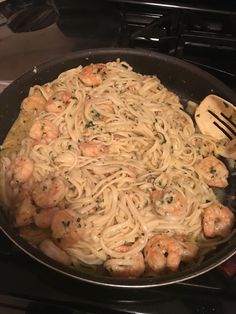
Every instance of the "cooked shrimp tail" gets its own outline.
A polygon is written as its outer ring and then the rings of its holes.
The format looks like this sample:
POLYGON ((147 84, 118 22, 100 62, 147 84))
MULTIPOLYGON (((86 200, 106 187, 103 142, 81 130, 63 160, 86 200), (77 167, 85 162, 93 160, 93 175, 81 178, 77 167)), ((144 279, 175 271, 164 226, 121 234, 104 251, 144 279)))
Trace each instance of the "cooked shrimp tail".
POLYGON ((52 240, 47 239, 45 240, 43 240, 39 246, 40 250, 46 255, 51 258, 60 263, 68 266, 72 264, 72 262, 70 256, 64 251, 51 241, 52 240))
MULTIPOLYGON (((136 278, 142 275, 145 269, 144 259, 143 254, 140 252, 130 256, 126 256, 122 258, 111 258, 107 260, 104 264, 105 269, 114 277, 121 277, 136 278)), ((128 252, 130 247, 126 246, 121 246, 121 247, 114 249, 114 251, 121 252, 128 252)))

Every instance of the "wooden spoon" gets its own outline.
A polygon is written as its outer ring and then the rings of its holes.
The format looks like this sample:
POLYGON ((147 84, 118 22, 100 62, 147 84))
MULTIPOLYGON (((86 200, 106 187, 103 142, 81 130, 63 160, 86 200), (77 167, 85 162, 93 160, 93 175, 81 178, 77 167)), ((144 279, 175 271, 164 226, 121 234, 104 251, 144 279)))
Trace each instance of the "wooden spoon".
POLYGON ((218 153, 223 156, 232 159, 236 159, 236 138, 232 136, 232 141, 213 123, 216 122, 229 133, 228 129, 217 120, 209 111, 213 112, 215 114, 219 117, 221 116, 221 113, 230 118, 230 120, 236 123, 236 108, 233 104, 218 96, 214 95, 209 95, 204 98, 200 104, 196 109, 195 114, 195 119, 198 126, 201 132, 206 135, 209 135, 216 139, 219 145, 218 153))
MULTIPOLYGON (((209 95, 205 97, 198 107, 196 108, 195 115, 195 119, 198 126, 200 130, 203 134, 210 135, 218 140, 227 139, 226 135, 213 123, 218 122, 216 118, 212 116, 209 112, 209 110, 216 114, 219 117, 222 112, 234 122, 236 123, 236 107, 231 103, 215 95, 209 95)), ((225 128, 226 132, 227 130, 226 126, 225 128)))

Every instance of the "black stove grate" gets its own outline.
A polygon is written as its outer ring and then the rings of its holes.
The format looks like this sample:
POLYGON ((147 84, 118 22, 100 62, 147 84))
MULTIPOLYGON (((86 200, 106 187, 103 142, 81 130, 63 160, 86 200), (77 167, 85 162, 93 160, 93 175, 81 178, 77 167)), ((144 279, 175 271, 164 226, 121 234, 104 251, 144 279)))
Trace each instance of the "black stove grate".
POLYGON ((126 46, 144 48, 150 49, 177 57, 192 63, 198 66, 222 80, 232 88, 236 90, 236 9, 230 12, 222 10, 215 12, 210 12, 206 9, 195 11, 187 10, 180 7, 179 8, 153 7, 146 6, 140 3, 138 7, 128 3, 122 7, 125 24, 123 35, 121 38, 121 45, 126 46))

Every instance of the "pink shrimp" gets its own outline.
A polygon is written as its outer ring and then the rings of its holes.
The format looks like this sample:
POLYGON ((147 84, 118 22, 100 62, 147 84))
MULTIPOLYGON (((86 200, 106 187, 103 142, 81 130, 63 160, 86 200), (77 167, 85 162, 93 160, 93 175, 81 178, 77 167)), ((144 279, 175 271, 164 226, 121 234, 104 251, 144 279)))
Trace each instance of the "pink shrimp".
POLYGON ((39 144, 40 143, 45 144, 49 144, 52 140, 56 139, 59 135, 59 131, 57 126, 48 120, 44 119, 39 120, 35 121, 31 128, 29 132, 29 136, 34 140, 35 144, 39 144))
POLYGON ((101 155, 106 154, 108 153, 109 149, 108 147, 104 145, 99 143, 88 142, 84 143, 86 142, 80 144, 80 148, 82 152, 83 156, 90 157, 96 157, 101 155))
POLYGON ((52 235, 55 240, 58 241, 58 245, 63 248, 73 247, 80 239, 80 237, 78 233, 78 226, 79 224, 78 219, 72 211, 68 209, 63 209, 65 210, 59 210, 53 217, 51 225, 52 235))
POLYGON ((65 195, 66 191, 65 185, 63 180, 59 177, 49 177, 42 181, 34 184, 32 192, 32 198, 36 205, 41 208, 48 208, 56 206, 60 201, 62 201, 65 195))
POLYGON ((17 156, 11 163, 8 168, 6 172, 6 176, 7 180, 10 184, 10 186, 14 187, 17 185, 27 182, 31 177, 33 172, 34 166, 33 161, 32 161, 27 157, 21 156, 17 156))
POLYGON ((69 103, 70 103, 71 97, 70 93, 66 91, 58 91, 50 97, 46 104, 46 111, 55 113, 59 113, 65 110, 69 103))
POLYGON ((33 218, 35 225, 40 228, 49 228, 51 225, 53 218, 59 209, 57 207, 53 207, 53 208, 42 209, 40 210, 36 210, 36 212, 33 218))
POLYGON ((177 216, 181 215, 186 211, 187 207, 187 202, 185 196, 181 193, 173 188, 166 188, 166 189, 154 191, 151 196, 154 204, 155 208, 159 214, 166 216, 177 216))
POLYGON ((64 251, 55 244, 49 239, 44 239, 39 246, 40 249, 44 254, 58 262, 67 266, 71 265, 72 263, 70 256, 64 251))
MULTIPOLYGON (((144 258, 142 252, 137 252, 139 253, 134 254, 131 256, 125 256, 121 258, 111 258, 107 260, 104 264, 104 266, 113 277, 125 277, 136 278, 142 275, 145 269, 144 258)), ((124 253, 128 252, 130 250, 129 246, 123 245, 114 249, 114 251, 124 253)))
POLYGON ((27 97, 23 100, 23 101, 21 105, 21 109, 28 113, 33 113, 31 112, 37 111, 39 112, 44 110, 45 108, 46 101, 42 96, 36 95, 32 95, 27 97))
POLYGON ((199 248, 196 243, 193 242, 188 239, 187 236, 183 235, 179 235, 181 236, 176 236, 176 239, 182 247, 182 255, 181 259, 182 261, 187 263, 193 261, 196 257, 198 253, 199 249, 199 248))
POLYGON ((223 162, 220 161, 220 160, 213 156, 208 156, 200 161, 197 165, 196 163, 195 169, 200 176, 202 176, 203 179, 208 185, 217 187, 224 188, 228 185, 228 181, 227 180, 229 173, 226 167, 223 162))
POLYGON ((144 249, 145 260, 149 266, 153 271, 158 273, 163 271, 167 269, 171 271, 176 271, 178 268, 181 261, 182 255, 182 247, 177 240, 172 237, 165 235, 158 234, 152 237, 148 242, 144 249))
POLYGON ((225 237, 230 234, 231 231, 235 220, 234 214, 233 213, 228 207, 224 206, 218 202, 216 202, 205 208, 203 215, 203 230, 206 237, 210 237, 210 238, 218 236, 225 237))
POLYGON ((35 213, 36 208, 35 207, 32 203, 30 198, 25 198, 17 207, 15 213, 15 219, 14 226, 17 227, 21 227, 29 225, 33 222, 33 217, 35 213))
POLYGON ((106 67, 104 64, 100 63, 98 64, 92 64, 84 67, 79 74, 79 79, 87 86, 91 87, 100 85, 103 81, 104 76, 106 72, 106 67))
POLYGON ((33 225, 28 225, 20 228, 19 229, 19 235, 23 238, 30 243, 34 245, 38 245, 39 244, 44 240, 50 237, 50 231, 47 229, 42 229, 38 228, 33 225))

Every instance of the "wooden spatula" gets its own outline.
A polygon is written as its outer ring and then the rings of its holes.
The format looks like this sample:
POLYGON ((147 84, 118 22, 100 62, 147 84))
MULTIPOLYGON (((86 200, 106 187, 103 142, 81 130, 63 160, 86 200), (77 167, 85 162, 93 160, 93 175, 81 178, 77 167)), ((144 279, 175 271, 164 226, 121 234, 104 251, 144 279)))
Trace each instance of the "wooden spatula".
POLYGON ((202 133, 213 137, 225 144, 219 149, 219 153, 224 156, 229 158, 236 159, 236 107, 231 103, 222 98, 215 95, 209 95, 203 99, 203 100, 197 108, 195 112, 195 119, 198 126, 201 132, 202 133))

